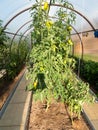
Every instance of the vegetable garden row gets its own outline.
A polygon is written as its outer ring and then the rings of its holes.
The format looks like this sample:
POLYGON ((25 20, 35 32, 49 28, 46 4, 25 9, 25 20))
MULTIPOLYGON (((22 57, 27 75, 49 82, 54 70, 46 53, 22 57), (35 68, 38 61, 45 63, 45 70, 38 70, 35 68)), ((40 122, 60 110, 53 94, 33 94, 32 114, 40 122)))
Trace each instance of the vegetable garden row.
POLYGON ((29 47, 27 41, 25 40, 20 42, 22 43, 18 44, 18 41, 14 41, 12 45, 11 44, 11 38, 3 31, 2 22, 1 20, 0 26, 1 24, 0 29, 0 70, 6 70, 6 77, 8 80, 13 79, 14 79, 17 74, 18 74, 21 69, 22 69, 23 65, 25 65, 26 57, 29 51, 29 47))
MULTIPOLYGON (((28 45, 29 45, 27 40, 23 41, 18 45, 17 41, 13 41, 12 47, 11 44, 11 38, 7 36, 7 34, 3 31, 2 22, 0 24, 0 70, 5 69, 6 71, 6 79, 8 80, 12 80, 17 75, 24 65, 26 65, 28 70, 27 77, 30 81, 28 88, 28 89, 33 91, 34 95, 34 99, 37 100, 46 101, 47 103, 47 110, 52 100, 61 101, 68 105, 70 109, 71 113, 71 115, 74 111, 78 116, 79 117, 81 112, 82 106, 82 104, 86 101, 93 101, 92 97, 89 92, 89 85, 83 81, 82 80, 78 80, 76 74, 73 72, 78 70, 78 60, 71 55, 73 44, 75 44, 71 38, 71 33, 72 29, 71 24, 75 23, 76 16, 71 9, 70 12, 68 9, 64 10, 61 6, 55 14, 58 19, 53 20, 53 19, 49 17, 49 9, 50 7, 48 2, 39 1, 40 2, 36 1, 36 4, 32 6, 31 13, 32 22, 31 26, 33 27, 33 31, 31 33, 32 39, 32 43, 33 47, 32 47, 31 51, 28 45)), ((83 61, 81 62, 80 71, 80 75, 84 80, 88 82, 92 85, 94 85, 94 89, 98 90, 98 63, 91 61, 83 61)), ((66 7, 74 8, 72 4, 63 0, 61 1, 62 5, 66 7)), ((52 3, 57 3, 55 2, 57 1, 53 0, 52 3)))

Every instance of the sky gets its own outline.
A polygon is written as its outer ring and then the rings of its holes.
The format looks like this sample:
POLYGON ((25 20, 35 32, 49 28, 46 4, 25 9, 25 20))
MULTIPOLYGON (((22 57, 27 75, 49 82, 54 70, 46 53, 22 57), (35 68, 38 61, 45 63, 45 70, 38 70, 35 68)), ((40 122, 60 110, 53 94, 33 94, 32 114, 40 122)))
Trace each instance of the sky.
MULTIPOLYGON (((7 22, 11 18, 17 13, 23 9, 24 9, 31 6, 34 2, 36 0, 30 0, 32 1, 28 0, 0 0, 0 19, 3 20, 3 27, 7 22)), ((68 0, 69 2, 73 4, 74 8, 82 13, 89 19, 96 29, 98 29, 98 0, 68 0)), ((13 22, 12 22, 8 25, 7 30, 11 32, 11 31, 16 32, 17 29, 26 22, 30 19, 30 15, 29 11, 26 11, 26 12, 22 14, 13 20, 13 22)), ((81 17, 77 15, 77 19, 76 19, 77 21, 75 26, 77 30, 78 28, 79 30, 79 26, 85 24, 85 23, 87 24, 81 17)), ((20 29, 24 31, 27 27, 28 25, 23 28, 25 29, 20 29)), ((89 29, 90 29, 90 26, 89 25, 85 26, 89 29)), ((82 28, 81 28, 82 30, 84 29, 82 28)))

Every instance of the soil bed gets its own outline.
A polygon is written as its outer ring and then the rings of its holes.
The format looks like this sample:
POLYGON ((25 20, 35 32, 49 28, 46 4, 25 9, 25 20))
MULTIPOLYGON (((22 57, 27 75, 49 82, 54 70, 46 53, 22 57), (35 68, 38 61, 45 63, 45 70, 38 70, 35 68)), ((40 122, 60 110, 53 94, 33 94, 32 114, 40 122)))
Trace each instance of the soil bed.
POLYGON ((15 86, 15 85, 22 75, 24 71, 25 67, 23 67, 23 68, 17 76, 11 81, 10 81, 3 79, 1 83, 0 81, 0 110, 1 110, 8 97, 11 93, 13 90, 15 86))
POLYGON ((47 110, 46 112, 46 110, 43 103, 39 102, 32 102, 32 105, 30 115, 28 130, 92 130, 89 127, 89 126, 85 120, 84 119, 82 115, 81 114, 80 120, 76 119, 74 121, 72 126, 72 124, 70 119, 68 115, 68 113, 64 104, 62 103, 53 102, 47 110))

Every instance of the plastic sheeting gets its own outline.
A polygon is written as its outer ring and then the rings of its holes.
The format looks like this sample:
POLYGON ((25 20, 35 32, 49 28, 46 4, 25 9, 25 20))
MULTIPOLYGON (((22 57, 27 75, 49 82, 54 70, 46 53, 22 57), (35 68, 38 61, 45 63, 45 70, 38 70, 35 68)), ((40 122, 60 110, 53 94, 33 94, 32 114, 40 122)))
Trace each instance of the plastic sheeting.
MULTIPOLYGON (((4 0, 0 1, 0 19, 3 20, 3 25, 4 25, 15 15, 21 11, 32 6, 35 2, 35 0, 16 0, 18 1, 10 0, 4 0)), ((96 0, 68 0, 69 2, 73 4, 75 10, 79 12, 89 20, 92 25, 93 25, 94 29, 98 29, 98 1, 96 0)), ((7 30, 12 31, 10 32, 15 32, 17 29, 28 21, 30 20, 30 14, 29 10, 27 11, 26 11, 12 20, 12 22, 8 25, 7 30)), ((91 30, 93 29, 86 20, 79 15, 77 13, 76 24, 74 26, 78 32, 81 32, 91 30)), ((26 25, 25 26, 25 27, 20 30, 23 31, 30 25, 30 23, 26 25)), ((53 7, 51 8, 50 7, 50 11, 51 13, 51 9, 53 13, 53 8, 54 8, 54 12, 56 8, 57 10, 57 8, 53 7)))
MULTIPOLYGON (((74 9, 76 12, 76 23, 73 25, 72 25, 75 29, 76 31, 73 31, 72 34, 75 34, 76 32, 79 33, 80 37, 77 35, 72 35, 72 37, 74 40, 76 44, 75 45, 74 53, 82 55, 80 54, 83 52, 83 54, 98 55, 98 30, 98 1, 96 0, 69 0, 67 1, 74 5, 74 9), (83 44, 82 46, 80 45, 83 44), (82 49, 83 46, 83 50, 82 49)), ((17 32, 19 34, 26 34, 30 32, 30 29, 28 32, 28 29, 32 21, 31 22, 30 13, 30 8, 35 2, 35 0, 15 0, 17 1, 11 0, 4 0, 0 1, 0 19, 3 20, 3 26, 7 25, 5 31, 15 33, 17 32)), ((59 7, 51 6, 50 9, 50 15, 53 16, 54 16, 55 12, 59 7)), ((49 3, 50 0, 48 0, 49 3)))

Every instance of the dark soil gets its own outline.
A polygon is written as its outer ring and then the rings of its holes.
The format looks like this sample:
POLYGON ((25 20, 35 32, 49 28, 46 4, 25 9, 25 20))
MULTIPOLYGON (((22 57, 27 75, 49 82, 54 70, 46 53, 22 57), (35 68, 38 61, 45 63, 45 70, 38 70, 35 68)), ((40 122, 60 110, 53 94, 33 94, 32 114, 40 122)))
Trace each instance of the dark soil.
POLYGON ((79 120, 77 119, 74 120, 73 123, 71 121, 68 113, 66 108, 64 104, 62 103, 53 102, 47 110, 46 109, 43 103, 39 102, 32 102, 32 105, 30 115, 28 130, 90 130, 89 126, 82 116, 82 114, 79 120))

